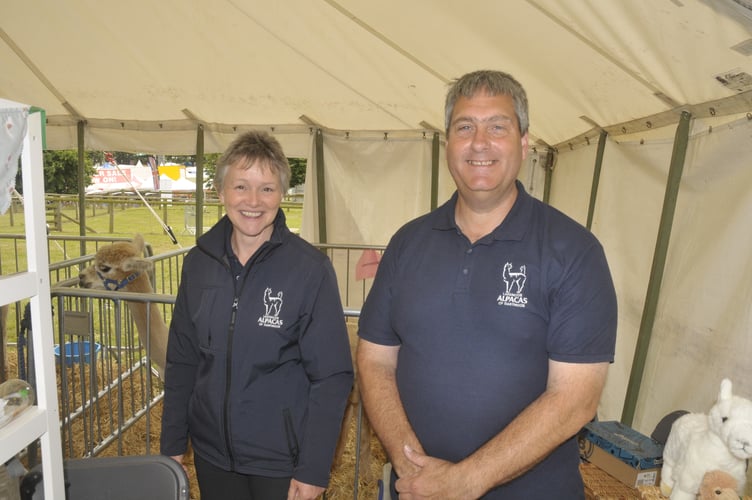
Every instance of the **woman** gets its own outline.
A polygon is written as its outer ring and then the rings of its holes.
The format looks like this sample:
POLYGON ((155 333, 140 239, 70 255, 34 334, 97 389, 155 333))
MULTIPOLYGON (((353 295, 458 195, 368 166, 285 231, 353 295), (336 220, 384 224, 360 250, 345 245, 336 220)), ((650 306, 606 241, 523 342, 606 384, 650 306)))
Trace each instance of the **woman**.
POLYGON ((349 343, 335 274, 327 256, 288 230, 280 205, 290 179, 290 167, 278 141, 265 132, 250 132, 240 135, 219 159, 214 183, 227 215, 198 240, 196 246, 186 256, 169 334, 160 451, 181 463, 190 437, 202 500, 225 499, 313 499, 325 491, 345 405, 354 378, 349 343))

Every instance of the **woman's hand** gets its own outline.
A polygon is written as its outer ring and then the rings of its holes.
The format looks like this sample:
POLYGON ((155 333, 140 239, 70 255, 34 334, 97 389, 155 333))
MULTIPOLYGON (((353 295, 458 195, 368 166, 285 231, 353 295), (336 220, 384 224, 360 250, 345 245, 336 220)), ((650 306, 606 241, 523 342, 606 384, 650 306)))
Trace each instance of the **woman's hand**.
POLYGON ((184 453, 179 455, 171 456, 170 457, 181 465, 187 476, 188 472, 187 466, 183 464, 184 453))
POLYGON ((287 500, 314 500, 325 491, 325 488, 300 482, 292 478, 288 493, 287 500))

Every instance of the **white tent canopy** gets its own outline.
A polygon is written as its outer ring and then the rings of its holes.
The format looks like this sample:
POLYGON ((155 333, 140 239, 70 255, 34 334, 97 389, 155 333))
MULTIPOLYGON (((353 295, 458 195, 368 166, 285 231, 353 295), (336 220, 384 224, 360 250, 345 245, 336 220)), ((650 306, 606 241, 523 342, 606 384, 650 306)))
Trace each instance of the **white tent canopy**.
POLYGON ((444 167, 443 144, 434 149, 433 130, 444 130, 443 101, 447 82, 467 71, 483 68, 502 69, 515 75, 528 90, 534 150, 520 178, 535 196, 544 197, 545 177, 550 174, 549 202, 584 224, 591 215, 593 231, 604 244, 616 283, 620 309, 617 354, 599 412, 601 419, 620 419, 640 333, 652 331, 633 426, 648 434, 664 414, 680 408, 705 412, 716 395, 721 377, 733 378, 735 392, 751 397, 752 321, 752 192, 752 119, 752 7, 749 0, 479 0, 472 2, 425 0, 319 0, 197 2, 183 0, 112 2, 5 2, 0 19, 0 96, 45 109, 49 149, 77 148, 80 138, 86 148, 164 154, 193 154, 200 140, 205 152, 220 152, 241 129, 264 128, 278 136, 288 155, 309 158, 303 237, 319 238, 317 195, 324 192, 328 242, 383 245, 401 223, 430 209, 432 165, 439 160, 438 202, 447 199, 453 188, 444 167), (671 227, 663 224, 677 128, 682 117, 689 120, 685 160, 671 227), (600 142, 604 151, 592 213, 588 213, 600 142), (669 237, 665 265, 655 277, 660 239, 669 237), (550 152, 556 153, 553 170, 544 170, 550 152), (658 300, 649 300, 658 285, 658 300))

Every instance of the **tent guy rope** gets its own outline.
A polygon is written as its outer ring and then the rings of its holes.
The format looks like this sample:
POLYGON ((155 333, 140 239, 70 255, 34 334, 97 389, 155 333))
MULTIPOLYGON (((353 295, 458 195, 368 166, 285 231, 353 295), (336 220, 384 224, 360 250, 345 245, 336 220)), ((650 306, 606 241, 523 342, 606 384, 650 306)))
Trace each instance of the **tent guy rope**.
POLYGON ((113 162, 113 164, 120 174, 125 178, 128 183, 132 188, 137 195, 157 220, 171 239, 173 243, 181 247, 171 227, 165 223, 147 201, 136 187, 120 168, 117 162, 113 162))

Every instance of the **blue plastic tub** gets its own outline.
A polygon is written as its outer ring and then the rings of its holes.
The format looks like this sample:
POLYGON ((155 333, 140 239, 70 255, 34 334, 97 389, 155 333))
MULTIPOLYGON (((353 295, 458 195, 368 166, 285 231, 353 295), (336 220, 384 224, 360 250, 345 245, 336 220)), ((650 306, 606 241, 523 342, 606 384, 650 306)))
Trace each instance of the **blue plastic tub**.
MULTIPOLYGON (((64 348, 62 353, 59 345, 55 345, 54 348, 55 355, 58 362, 64 357, 65 364, 69 366, 78 363, 82 361, 87 364, 90 364, 92 360, 91 349, 92 344, 88 341, 83 341, 81 342, 68 342, 64 344, 64 348)), ((94 362, 101 349, 101 345, 97 343, 94 343, 94 362)))

